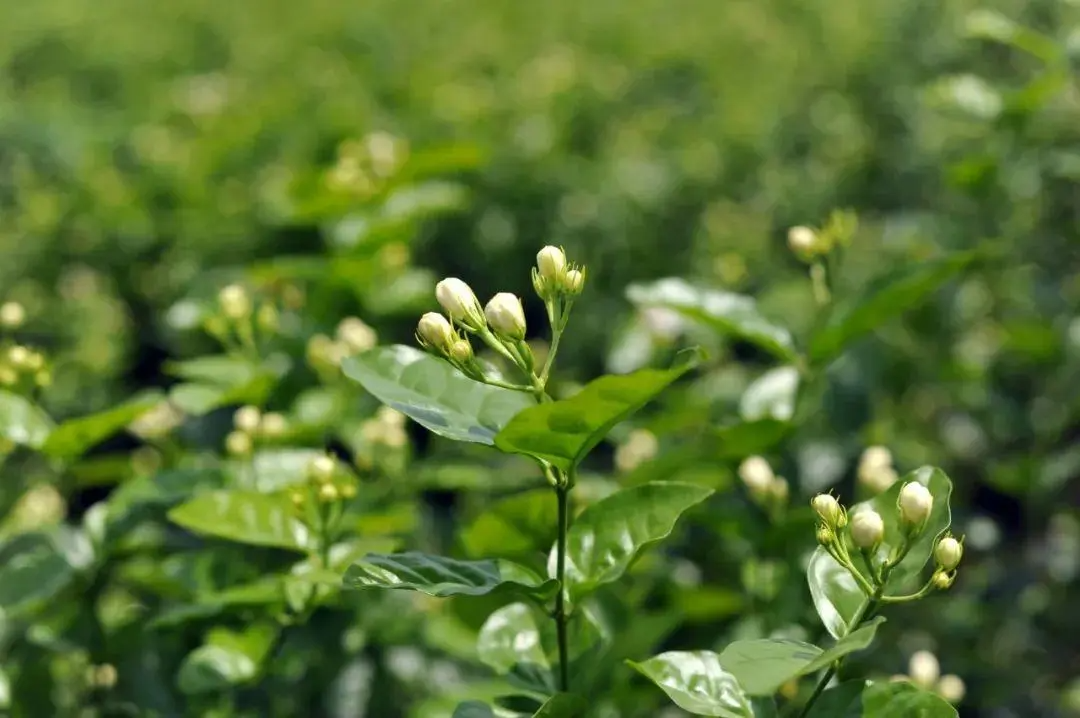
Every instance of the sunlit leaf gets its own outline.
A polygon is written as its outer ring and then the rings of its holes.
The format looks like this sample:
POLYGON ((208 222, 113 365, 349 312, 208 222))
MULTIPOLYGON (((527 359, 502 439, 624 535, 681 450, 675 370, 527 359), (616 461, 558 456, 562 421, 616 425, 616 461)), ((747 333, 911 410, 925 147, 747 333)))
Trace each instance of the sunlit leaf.
POLYGON ((772 369, 766 372, 747 387, 740 400, 739 412, 742 419, 747 422, 753 422, 770 419, 781 421, 790 421, 794 414, 799 382, 799 371, 794 367, 786 366, 772 369))
POLYGON ((49 416, 35 404, 22 396, 0 389, 0 436, 18 445, 39 449, 44 445, 54 425, 49 416))
POLYGON ((428 555, 420 552, 406 552, 394 554, 370 554, 347 570, 343 580, 346 587, 355 589, 380 588, 413 590, 439 597, 458 595, 477 596, 491 594, 529 594, 546 597, 553 593, 557 585, 557 581, 544 579, 523 566, 502 560, 463 561, 446 557, 428 555))
POLYGON ((958 712, 949 703, 935 694, 921 689, 907 682, 876 682, 852 681, 826 690, 806 714, 806 718, 956 718, 958 712))
POLYGON ((303 551, 310 547, 311 537, 307 528, 294 514, 293 506, 286 497, 241 490, 222 490, 204 493, 172 509, 168 515, 170 520, 194 532, 247 544, 291 549, 303 551))
POLYGON ((53 538, 43 533, 25 533, 16 535, 0 546, 0 617, 4 612, 13 613, 25 607, 47 601, 53 597, 66 586, 74 576, 72 568, 53 538))
POLYGON ((671 651, 653 657, 641 663, 628 661, 629 664, 656 684, 681 708, 696 715, 724 718, 753 718, 753 711, 749 699, 733 675, 724 670, 716 654, 708 651, 671 651))
POLYGON ((106 411, 65 421, 55 428, 49 435, 42 448, 43 452, 53 457, 64 460, 72 460, 102 441, 119 432, 140 416, 156 406, 163 399, 158 392, 147 392, 106 411))

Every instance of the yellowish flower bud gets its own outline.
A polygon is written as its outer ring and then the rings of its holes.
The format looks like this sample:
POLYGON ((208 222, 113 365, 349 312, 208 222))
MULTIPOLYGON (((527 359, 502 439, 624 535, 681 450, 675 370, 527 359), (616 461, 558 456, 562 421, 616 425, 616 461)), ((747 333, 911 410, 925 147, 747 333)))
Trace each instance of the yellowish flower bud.
POLYGON ((872 549, 880 543, 884 534, 884 524, 882 516, 872 509, 865 508, 854 513, 850 519, 850 530, 852 539, 856 546, 862 549, 872 549))
POLYGON ((789 229, 788 234, 788 244, 790 249, 797 255, 801 257, 808 257, 820 252, 820 243, 818 235, 813 229, 803 226, 797 226, 789 229))
POLYGON ((308 471, 309 477, 317 483, 322 484, 330 483, 336 471, 336 462, 334 458, 328 455, 322 455, 312 459, 308 467, 308 471))
POLYGON ((253 448, 252 440, 250 435, 242 431, 233 431, 228 434, 225 441, 226 451, 230 454, 236 456, 242 456, 250 454, 253 448))
POLYGON ((436 286, 436 297, 439 303, 451 318, 472 331, 478 331, 486 325, 483 311, 472 289, 463 281, 457 278, 450 277, 442 280, 436 286))
POLYGON ((524 338, 526 330, 526 324, 521 300, 512 293, 503 292, 495 295, 485 307, 485 314, 487 322, 495 333, 502 338, 518 341, 524 338))
POLYGON ((940 540, 935 548, 934 554, 937 564, 946 571, 952 571, 958 566, 962 557, 963 549, 961 543, 951 536, 946 536, 940 540))
POLYGON ((822 520, 825 525, 831 528, 843 528, 847 523, 846 515, 843 509, 835 498, 828 494, 818 494, 811 502, 812 507, 822 520))
POLYGON ((567 262, 565 253, 561 248, 548 245, 541 249, 537 255, 537 269, 546 286, 551 287, 564 286, 564 279, 567 268, 567 262))
POLYGON ((28 365, 30 360, 31 354, 30 350, 23 346, 19 345, 15 345, 9 349, 8 356, 10 363, 15 367, 21 369, 30 369, 28 365))
POLYGON ((245 289, 241 285, 233 284, 225 287, 219 292, 218 301, 224 315, 229 318, 235 320, 243 319, 250 315, 252 308, 251 300, 245 289))
POLYGON ((946 590, 951 587, 955 579, 955 574, 939 569, 932 574, 932 582, 935 588, 939 590, 946 590))
POLYGON ((286 434, 288 430, 288 422, 286 418, 283 414, 275 412, 264 414, 260 427, 260 431, 264 436, 272 438, 278 438, 286 434))
POLYGON ((917 481, 910 481, 903 486, 899 494, 898 505, 902 521, 913 526, 921 526, 930 515, 933 505, 933 497, 927 488, 917 481))
POLYGON ((304 492, 297 490, 290 492, 290 499, 294 506, 299 509, 303 507, 306 501, 306 497, 304 492))
POLYGON ((0 385, 5 386, 13 386, 17 384, 19 379, 18 374, 10 366, 4 365, 0 365, 0 385))
POLYGON ((330 503, 338 500, 339 496, 340 496, 337 487, 332 483, 326 483, 319 486, 318 492, 319 500, 324 503, 330 503))
POLYGON ((103 664, 96 667, 95 672, 95 678, 94 682, 99 688, 110 689, 114 687, 118 679, 118 674, 116 668, 110 664, 103 664))
POLYGON ((454 331, 449 321, 443 315, 433 312, 427 312, 421 318, 417 327, 417 337, 420 344, 426 348, 447 354, 454 339, 454 331))
POLYGON ((279 327, 279 314, 277 309, 273 304, 265 303, 260 306, 256 317, 256 321, 260 329, 266 332, 275 332, 279 327))
POLYGON ((259 409, 252 405, 247 405, 238 409, 234 414, 233 419, 234 427, 238 430, 250 434, 255 432, 259 427, 261 419, 261 413, 259 409))
POLYGON ((52 373, 47 369, 42 369, 35 374, 34 380, 37 385, 42 388, 46 388, 52 385, 52 373))
POLYGON ((566 272, 564 283, 565 292, 573 296, 579 295, 583 291, 585 280, 585 275, 582 270, 572 269, 566 272))
POLYGON ((778 503, 786 503, 789 497, 790 489, 788 482, 782 477, 777 477, 769 484, 769 492, 774 501, 778 503))
POLYGON ((816 541, 822 546, 829 546, 835 541, 835 535, 832 529, 827 525, 821 524, 816 528, 816 541))
POLYGON ((930 689, 936 684, 940 676, 940 666, 937 657, 929 651, 921 650, 916 652, 910 657, 908 672, 912 682, 924 688, 930 689))
POLYGON ((460 364, 466 364, 472 360, 474 356, 471 344, 464 338, 456 341, 451 345, 449 355, 454 361, 460 364))
POLYGON ((346 483, 339 487, 339 491, 343 499, 353 499, 357 494, 357 486, 353 483, 346 483))
POLYGON ((26 313, 23 305, 17 302, 9 301, 0 305, 0 327, 11 329, 19 328, 24 322, 26 317, 26 313))
POLYGON ((347 317, 340 322, 337 328, 337 338, 353 353, 361 353, 374 347, 377 342, 377 336, 374 329, 357 317, 347 317))
POLYGON ((744 460, 737 469, 739 477, 752 494, 761 495, 768 491, 775 477, 774 473, 766 460, 759 456, 751 456, 744 460))
POLYGON ((959 704, 963 699, 966 693, 966 687, 964 682, 959 676, 952 674, 948 674, 941 677, 936 688, 938 694, 945 700, 954 705, 959 704))

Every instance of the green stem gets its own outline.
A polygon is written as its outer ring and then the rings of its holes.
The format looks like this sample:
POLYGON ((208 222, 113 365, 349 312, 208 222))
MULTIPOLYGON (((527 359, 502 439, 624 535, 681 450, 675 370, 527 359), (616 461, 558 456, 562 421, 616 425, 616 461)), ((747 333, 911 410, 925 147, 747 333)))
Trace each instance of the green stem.
MULTIPOLYGON (((879 604, 884 587, 879 587, 872 596, 868 596, 861 604, 859 609, 853 617, 849 625, 848 634, 857 629, 864 621, 872 616, 879 604)), ((806 718, 814 704, 827 687, 829 683, 836 674, 843 660, 843 657, 832 664, 821 677, 815 687, 813 692, 799 714, 799 718, 806 718)))
POLYGON ((552 342, 546 357, 543 368, 539 376, 539 385, 542 389, 546 387, 554 360, 559 348, 562 332, 559 327, 553 328, 552 342))
POLYGON ((566 608, 565 570, 566 560, 566 549, 569 518, 568 498, 569 494, 568 482, 563 480, 555 488, 558 505, 558 521, 556 575, 559 586, 555 601, 554 616, 556 623, 559 660, 559 678, 560 690, 564 692, 569 691, 569 663, 567 629, 568 618, 566 608))
POLYGON ((534 393, 534 388, 529 386, 514 384, 484 376, 483 383, 498 387, 515 391, 530 393, 534 393))

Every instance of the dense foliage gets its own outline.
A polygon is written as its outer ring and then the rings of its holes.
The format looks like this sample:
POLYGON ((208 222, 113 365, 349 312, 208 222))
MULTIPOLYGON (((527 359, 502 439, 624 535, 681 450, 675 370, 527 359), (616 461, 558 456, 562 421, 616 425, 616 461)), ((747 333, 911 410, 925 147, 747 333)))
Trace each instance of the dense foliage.
MULTIPOLYGON (((672 535, 627 557, 622 577, 590 585, 596 620, 571 632, 604 654, 580 665, 596 716, 663 716, 673 703, 645 678, 671 652, 722 652, 734 642, 771 638, 832 645, 804 576, 818 540, 810 498, 829 489, 852 506, 927 464, 951 477, 952 533, 964 537, 962 566, 951 588, 883 612, 872 648, 850 653, 840 675, 858 681, 908 673, 921 690, 950 696, 963 716, 1079 715, 1080 448, 1080 204, 1080 7, 1067 0, 970 2, 576 2, 451 4, 427 0, 361 2, 54 0, 0 4, 0 437, 0 708, 13 716, 448 716, 464 701, 490 704, 519 685, 489 617, 529 628, 518 587, 546 602, 556 594, 546 562, 559 528, 551 486, 503 427, 532 400, 471 403, 471 384, 443 404, 496 447, 459 443, 379 404, 415 351, 414 330, 443 276, 464 277, 484 300, 499 291, 524 296, 529 348, 542 363, 552 335, 528 274, 541 245, 561 245, 588 273, 548 387, 554 399, 569 401, 600 375, 679 371, 583 453, 542 455, 576 471, 575 509, 599 505, 616 491, 665 483, 699 489, 664 525, 672 535), (346 589, 403 567, 370 558, 422 553, 491 568, 454 595, 346 589), (818 262, 789 249, 789 227, 811 225, 844 245, 818 262), (679 350, 703 348, 692 369, 679 350), (510 581, 498 560, 523 568, 510 581)), ((816 682, 796 679, 811 661, 778 686, 777 705, 798 710, 816 682)), ((437 361, 418 391, 469 380, 437 361)), ((555 639, 537 624, 541 664, 555 639)))

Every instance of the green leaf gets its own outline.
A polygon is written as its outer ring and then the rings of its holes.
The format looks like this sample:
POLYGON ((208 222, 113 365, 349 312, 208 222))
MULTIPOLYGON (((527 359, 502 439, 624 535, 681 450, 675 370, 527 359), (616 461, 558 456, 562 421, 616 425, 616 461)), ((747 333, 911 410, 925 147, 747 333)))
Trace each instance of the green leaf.
POLYGON ((625 375, 604 376, 591 382, 575 395, 567 399, 532 406, 513 417, 495 438, 495 445, 503 451, 533 456, 549 462, 566 472, 572 469, 601 441, 613 427, 641 408, 694 366, 694 361, 668 370, 646 369, 625 375))
POLYGON ((44 453, 55 458, 67 461, 77 458, 86 451, 105 439, 122 430, 144 413, 155 407, 162 399, 159 392, 148 392, 133 398, 107 411, 66 421, 62 423, 49 435, 42 448, 44 453))
POLYGON ((626 293, 628 300, 641 307, 662 307, 674 310, 692 319, 710 326, 722 334, 728 334, 752 343, 784 360, 792 360, 797 356, 790 331, 771 322, 762 315, 751 297, 723 291, 696 287, 679 278, 665 278, 649 284, 636 284, 629 286, 626 293))
POLYGON ((820 618, 827 631, 835 638, 841 638, 848 633, 848 623, 859 611, 866 597, 850 573, 832 558, 821 546, 815 549, 807 568, 807 577, 813 602, 820 618))
POLYGON ((772 369, 766 372, 753 382, 745 391, 740 400, 739 410, 741 418, 746 422, 754 422, 770 419, 787 422, 793 419, 799 384, 799 373, 796 367, 785 366, 772 369))
POLYGON ((711 443, 714 448, 715 458, 728 460, 744 458, 751 455, 765 453, 780 442, 793 427, 789 422, 772 419, 762 419, 755 421, 748 421, 721 427, 715 430, 711 443))
POLYGON ((272 645, 278 629, 264 624, 256 624, 241 634, 224 629, 216 629, 208 635, 206 644, 192 651, 182 663, 177 675, 177 685, 183 693, 191 695, 217 691, 251 682, 259 675, 261 664, 272 645))
POLYGON ((0 547, 0 615, 6 612, 13 613, 22 608, 49 600, 62 590, 74 576, 72 568, 53 539, 42 533, 25 533, 14 536, 0 547))
POLYGON ((305 551, 311 544, 311 537, 306 526, 294 516, 293 506, 286 497, 241 490, 223 490, 204 493, 172 509, 168 514, 170 520, 194 532, 247 544, 305 551))
POLYGON ((451 718, 496 718, 496 715, 491 707, 480 701, 467 701, 457 705, 451 718))
POLYGON ((858 296, 833 308, 825 324, 814 336, 810 344, 809 357, 814 364, 820 365, 834 359, 854 340, 919 304, 928 296, 962 270, 976 257, 976 252, 965 252, 930 261, 907 264, 876 279, 858 296))
POLYGON ((312 459, 325 454, 325 451, 302 448, 274 448, 260 450, 254 453, 251 458, 250 472, 254 479, 255 488, 261 492, 272 492, 297 485, 306 481, 308 468, 312 459))
POLYGON ((493 612, 484 623, 479 632, 477 639, 477 653, 480 660, 501 675, 509 673, 517 666, 533 666, 545 669, 550 668, 541 643, 541 634, 530 606, 523 603, 512 603, 493 612))
POLYGON ((517 559, 542 551, 555 540, 557 531, 557 503, 551 489, 542 489, 518 494, 485 506, 483 510, 461 533, 461 542, 467 553, 474 557, 482 556, 517 559))
POLYGON ((434 433, 453 440, 493 445, 496 434, 521 410, 535 404, 530 394, 482 384, 466 377, 446 362, 417 349, 402 345, 380 347, 345 360, 342 364, 344 374, 361 385, 383 403, 407 415, 434 433))
MULTIPOLYGON (((714 490, 696 485, 670 482, 653 482, 618 491, 587 507, 573 522, 567 534, 566 574, 567 590, 575 601, 602 585, 617 580, 628 568, 641 550, 667 537, 682 513, 710 496, 714 490)), ((555 573, 556 553, 553 548, 549 558, 549 576, 555 573)))
POLYGON ((737 641, 730 644, 719 655, 720 664, 736 678, 743 689, 749 696, 771 696, 788 680, 816 672, 848 654, 868 647, 872 641, 878 627, 886 619, 879 617, 868 622, 824 651, 819 647, 799 641, 780 639, 768 639, 737 641))
POLYGON ((708 651, 685 652, 681 651, 671 651, 653 657, 641 663, 627 661, 630 665, 651 680, 666 693, 677 706, 693 714, 723 718, 752 718, 753 712, 748 698, 733 675, 724 670, 716 654, 708 651))
POLYGON ((24 397, 4 390, 0 390, 0 436, 16 444, 38 449, 44 445, 54 425, 49 416, 38 406, 24 397))
POLYGON ((859 681, 851 681, 825 691, 813 705, 806 718, 956 718, 957 712, 949 703, 935 694, 921 689, 907 682, 886 682, 874 683, 859 681))
POLYGON ((4 669, 0 666, 0 710, 8 710, 11 706, 11 694, 12 694, 10 677, 4 669))
POLYGON ((216 355, 200 357, 170 364, 166 369, 172 374, 187 380, 171 388, 169 398, 176 406, 189 415, 199 416, 219 407, 234 404, 262 404, 277 381, 289 370, 289 361, 257 363, 243 357, 228 355, 216 355))
POLYGON ((533 714, 533 718, 577 718, 584 715, 589 706, 589 702, 581 696, 569 693, 559 693, 550 698, 533 714))
POLYGON ((411 551, 394 554, 370 554, 347 570, 343 580, 346 587, 356 589, 379 588, 416 590, 432 596, 443 597, 455 595, 524 594, 550 597, 558 585, 555 580, 546 580, 523 566, 504 560, 465 561, 411 551))

